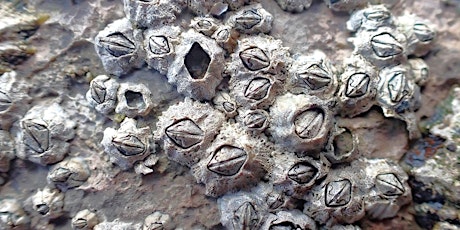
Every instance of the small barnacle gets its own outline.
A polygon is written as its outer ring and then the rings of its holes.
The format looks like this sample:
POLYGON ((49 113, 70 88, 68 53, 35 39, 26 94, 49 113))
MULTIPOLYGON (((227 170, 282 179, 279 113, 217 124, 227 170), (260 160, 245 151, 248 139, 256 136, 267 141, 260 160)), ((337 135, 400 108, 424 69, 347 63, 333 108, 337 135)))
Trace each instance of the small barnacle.
POLYGON ((345 179, 341 180, 329 182, 326 186, 325 193, 325 202, 326 206, 331 207, 338 207, 343 206, 349 203, 351 199, 352 192, 351 191, 351 183, 348 179, 345 179))
POLYGON ((215 33, 215 31, 219 28, 220 24, 220 22, 214 18, 212 17, 197 17, 193 19, 192 19, 190 27, 195 29, 196 31, 201 33, 207 36, 210 36, 215 33))
POLYGON ((264 110, 258 109, 254 110, 250 110, 244 111, 240 113, 242 115, 236 120, 242 120, 243 127, 247 130, 253 132, 259 133, 263 131, 268 127, 269 121, 270 118, 268 113, 264 110))
POLYGON ((237 105, 235 101, 228 93, 223 91, 219 91, 213 99, 214 108, 215 108, 222 112, 228 117, 230 118, 236 116, 237 112, 237 105))
POLYGON ((303 11, 308 9, 312 3, 312 0, 276 0, 276 1, 282 10, 283 8, 283 10, 295 13, 299 13, 303 11))
POLYGON ((43 188, 45 189, 38 189, 36 193, 31 197, 33 208, 37 213, 44 217, 51 219, 56 219, 64 214, 63 205, 64 207, 64 193, 62 193, 56 189, 52 189, 48 187, 43 188))
POLYGON ((86 99, 90 104, 92 106, 98 111, 104 114, 107 114, 111 112, 115 109, 115 104, 117 101, 117 92, 119 87, 119 83, 115 80, 105 75, 99 75, 90 82, 90 88, 86 94, 86 99))
POLYGON ((168 225, 170 225, 171 219, 169 215, 158 211, 155 212, 145 218, 142 228, 142 230, 158 230, 169 229, 168 225))
POLYGON ((9 132, 2 130, 0 130, 0 173, 7 172, 9 171, 10 167, 10 161, 14 159, 15 157, 15 152, 14 143, 11 137, 9 132))
POLYGON ((222 79, 224 52, 217 42, 199 33, 192 30, 182 33, 182 41, 179 46, 177 46, 175 59, 169 69, 167 75, 169 83, 176 85, 178 92, 198 100, 209 100, 214 97, 216 88, 222 79))
POLYGON ((148 29, 143 32, 144 38, 143 44, 146 51, 146 61, 149 67, 156 70, 162 74, 166 74, 170 66, 174 60, 175 54, 175 48, 179 43, 180 30, 178 27, 170 26, 164 26, 158 29, 148 29))
POLYGON ((296 182, 300 184, 304 184, 309 182, 313 180, 316 175, 318 171, 314 166, 310 164, 305 162, 301 162, 294 165, 288 172, 288 177, 296 182))
POLYGON ((251 47, 249 48, 244 50, 239 53, 240 58, 244 66, 250 70, 254 71, 262 69, 268 67, 270 63, 270 60, 264 51, 258 47, 251 47))
POLYGON ((117 93, 117 100, 118 102, 114 112, 123 114, 129 117, 134 117, 139 115, 144 116, 148 115, 153 106, 153 102, 151 96, 151 92, 147 86, 141 83, 135 83, 128 82, 124 83, 121 83, 119 89, 117 93))
POLYGON ((398 18, 397 29, 407 37, 407 51, 406 51, 408 55, 415 55, 416 57, 420 57, 426 55, 430 50, 433 46, 436 35, 436 32, 432 25, 425 20, 410 14, 406 14, 398 18))
MULTIPOLYGON (((383 5, 370 5, 369 7, 353 12, 350 18, 347 22, 347 29, 353 32, 368 31, 374 31, 380 28, 384 27, 388 27, 392 28, 394 27, 393 18, 390 11, 383 5)), ((364 5, 368 2, 364 1, 364 5)), ((363 2, 358 0, 357 2, 363 2)))
POLYGON ((11 107, 12 103, 12 101, 8 94, 4 92, 0 91, 0 113, 5 111, 9 109, 11 107))
POLYGON ((218 203, 221 214, 221 222, 228 230, 234 230, 259 229, 263 223, 266 217, 267 213, 267 208, 262 199, 258 195, 258 194, 246 192, 239 192, 232 194, 228 194, 218 199, 218 203))
POLYGON ((31 120, 24 120, 20 123, 24 130, 24 139, 25 145, 35 152, 39 153, 43 153, 49 149, 49 144, 50 132, 47 125, 44 121, 37 119, 33 119, 35 120, 29 119, 31 120))
POLYGON ((418 58, 408 59, 408 63, 411 69, 411 73, 413 73, 409 76, 412 76, 414 81, 417 85, 422 86, 428 81, 429 75, 429 66, 425 63, 423 59, 418 58))
POLYGON ((231 79, 229 83, 232 95, 240 106, 248 108, 265 108, 272 104, 276 96, 281 89, 281 82, 276 80, 272 76, 263 74, 254 75, 250 73, 242 73, 237 76, 231 79))
POLYGON ((15 230, 30 229, 30 218, 29 218, 19 202, 15 199, 0 199, 0 229, 11 230, 15 230))
POLYGON ((401 44, 397 41, 395 37, 390 34, 390 33, 385 32, 380 34, 376 35, 371 38, 371 45, 374 52, 378 57, 382 57, 385 58, 395 56, 400 54, 403 52, 403 48, 401 44))
POLYGON ((153 148, 150 144, 150 128, 148 127, 136 128, 136 120, 129 118, 125 118, 121 124, 119 129, 115 130, 112 128, 106 128, 104 132, 104 136, 101 143, 104 147, 104 151, 109 155, 110 161, 118 165, 124 170, 126 170, 134 166, 134 164, 145 159, 149 155, 150 155, 153 148))
POLYGON ((317 229, 315 221, 311 218, 303 213, 299 210, 293 209, 295 210, 283 211, 279 211, 273 214, 269 215, 267 219, 261 228, 263 230, 281 230, 285 229, 308 230, 313 230, 317 229))
POLYGON ((272 28, 273 16, 268 12, 259 4, 255 4, 242 8, 229 18, 228 24, 233 27, 237 30, 242 33, 250 34, 261 33, 266 33, 270 32, 271 28, 272 28))
POLYGON ((233 229, 243 229, 241 230, 248 229, 253 229, 257 228, 257 227, 261 221, 261 218, 258 213, 250 202, 245 202, 239 207, 237 209, 234 213, 233 224, 233 229))
POLYGON ((209 104, 197 102, 188 98, 184 102, 171 106, 160 116, 155 133, 155 138, 162 142, 163 148, 170 159, 187 166, 192 166, 205 157, 206 149, 217 134, 221 125, 224 121, 224 115, 220 112, 212 108, 209 104))
POLYGON ((60 162, 52 167, 49 172, 47 178, 49 183, 54 185, 62 191, 76 187, 81 185, 86 182, 90 175, 90 170, 88 166, 84 160, 80 158, 73 158, 60 162))
POLYGON ((324 0, 325 3, 328 7, 329 8, 335 11, 345 11, 349 12, 354 10, 357 9, 367 6, 368 2, 369 1, 363 0, 324 0))
POLYGON ((73 229, 82 230, 90 230, 94 228, 99 222, 99 221, 95 213, 87 209, 86 209, 79 211, 72 219, 72 220, 71 224, 73 229))
POLYGON ((123 0, 124 6, 124 11, 127 17, 134 26, 141 28, 147 28, 152 27, 158 25, 163 25, 173 23, 176 19, 176 15, 180 14, 185 7, 184 1, 171 1, 163 0, 155 1, 133 0, 123 0))
POLYGON ((142 33, 135 31, 128 19, 120 19, 110 24, 103 30, 99 32, 95 39, 95 48, 101 60, 105 70, 109 73, 118 76, 128 73, 133 68, 138 68, 142 66, 144 62, 144 57, 145 55, 140 42, 142 39, 142 33))
POLYGON ((169 53, 171 50, 168 40, 165 36, 157 35, 153 35, 148 38, 148 49, 154 54, 160 55, 163 54, 169 53))
POLYGON ((274 104, 270 109, 271 124, 268 130, 274 138, 276 144, 291 151, 295 151, 299 153, 308 152, 312 150, 318 150, 322 148, 329 138, 330 129, 332 124, 331 109, 327 105, 327 101, 323 101, 317 97, 305 95, 294 95, 289 93, 277 98, 274 104))
POLYGON ((226 25, 222 26, 220 26, 211 37, 216 40, 217 43, 228 52, 231 53, 233 52, 237 44, 237 40, 239 36, 239 33, 231 27, 226 25))

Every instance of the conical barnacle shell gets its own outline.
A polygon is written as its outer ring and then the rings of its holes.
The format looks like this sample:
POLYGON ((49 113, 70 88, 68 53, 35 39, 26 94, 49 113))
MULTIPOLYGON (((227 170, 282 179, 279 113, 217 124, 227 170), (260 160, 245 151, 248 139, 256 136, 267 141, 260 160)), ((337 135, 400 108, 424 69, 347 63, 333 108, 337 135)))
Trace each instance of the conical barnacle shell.
POLYGON ((162 25, 169 24, 175 21, 176 17, 186 6, 184 2, 175 0, 171 1, 165 0, 153 1, 131 0, 123 0, 124 6, 124 10, 127 19, 137 27, 142 28, 148 28, 153 27, 157 25, 162 25))
POLYGON ((109 155, 110 161, 118 165, 124 170, 126 170, 134 166, 138 162, 143 160, 150 155, 153 148, 150 144, 150 128, 148 127, 137 128, 136 125, 137 121, 130 118, 125 118, 121 124, 118 130, 111 128, 106 128, 104 132, 104 136, 101 143, 104 147, 104 151, 109 155))
POLYGON ((134 68, 138 68, 142 66, 144 62, 144 51, 141 44, 142 38, 142 33, 135 31, 128 19, 120 19, 110 24, 103 30, 99 32, 95 39, 95 48, 103 64, 105 70, 109 73, 118 76, 125 74, 132 70, 134 68))
POLYGON ((303 11, 308 9, 312 3, 312 0, 276 0, 276 1, 278 4, 283 10, 295 13, 299 13, 303 11))
POLYGON ((214 138, 225 119, 222 113, 212 108, 209 104, 199 102, 188 98, 183 102, 172 106, 160 116, 155 133, 155 138, 162 142, 163 148, 170 159, 187 166, 192 166, 205 157, 206 150, 214 138))
POLYGON ((192 167, 192 171, 198 183, 204 183, 206 187, 206 194, 210 196, 220 196, 226 192, 249 187, 258 182, 264 174, 266 170, 264 166, 266 159, 268 155, 269 147, 264 144, 264 137, 256 137, 248 136, 238 124, 224 124, 220 132, 212 143, 207 149, 206 153, 207 157, 203 158, 200 162, 192 167))
POLYGON ((436 36, 436 32, 433 26, 428 21, 418 17, 414 15, 407 14, 397 18, 397 29, 407 37, 407 47, 406 51, 408 55, 413 55, 419 57, 426 55, 430 50, 433 46, 436 36))
POLYGON ((234 28, 240 32, 248 34, 266 33, 270 32, 271 28, 272 28, 273 16, 268 12, 259 4, 255 4, 253 5, 247 6, 240 9, 233 15, 229 18, 227 24, 234 28))
POLYGON ((268 130, 274 138, 276 144, 285 149, 299 153, 309 152, 321 149, 327 142, 330 136, 330 129, 332 125, 332 110, 327 106, 327 102, 313 96, 301 95, 295 95, 288 93, 277 98, 274 104, 270 109, 271 124, 268 130))
POLYGON ((143 45, 146 52, 146 61, 149 67, 154 69, 158 71, 162 74, 166 74, 169 68, 174 60, 176 47, 181 42, 179 37, 181 32, 178 27, 170 26, 164 26, 157 29, 148 29, 143 32, 144 38, 143 45))
POLYGON ((393 28, 395 27, 391 13, 384 5, 370 5, 370 6, 361 10, 355 11, 347 22, 347 29, 353 32, 370 31, 374 31, 379 28, 386 27, 393 28))
POLYGON ((98 111, 104 114, 112 113, 115 108, 115 103, 117 102, 117 98, 116 94, 119 87, 119 83, 115 80, 105 75, 99 75, 90 82, 90 88, 86 94, 86 99, 89 103, 92 106, 98 111))
POLYGON ((67 160, 60 162, 52 167, 49 172, 47 178, 49 183, 55 186, 64 191, 81 185, 86 182, 90 175, 90 170, 88 166, 84 160, 80 158, 72 158, 67 160))
POLYGON ((64 193, 62 193, 57 189, 52 189, 48 187, 44 187, 46 188, 36 190, 38 191, 31 197, 34 212, 35 211, 40 215, 47 218, 52 219, 58 218, 64 214, 63 205, 64 207, 64 193))

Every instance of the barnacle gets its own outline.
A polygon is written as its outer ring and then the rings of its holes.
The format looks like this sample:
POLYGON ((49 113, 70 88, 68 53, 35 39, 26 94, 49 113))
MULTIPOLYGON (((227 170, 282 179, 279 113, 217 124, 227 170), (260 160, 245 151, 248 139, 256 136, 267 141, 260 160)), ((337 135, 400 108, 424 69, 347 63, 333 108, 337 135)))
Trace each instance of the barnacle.
POLYGON ((372 5, 368 7, 357 11, 353 12, 347 24, 347 29, 353 32, 370 31, 374 31, 382 27, 394 28, 395 27, 392 14, 384 5, 372 5))
POLYGON ((243 127, 245 129, 251 133, 257 133, 255 134, 261 133, 269 126, 269 122, 270 118, 268 113, 264 110, 260 109, 255 109, 257 110, 248 110, 240 111, 238 116, 237 119, 239 122, 243 127))
POLYGON ((428 81, 429 75, 429 66, 425 63, 423 59, 417 58, 413 58, 408 60, 408 64, 410 65, 411 74, 409 74, 417 85, 422 86, 428 81))
POLYGON ((79 211, 72 219, 72 220, 71 224, 73 229, 82 230, 89 230, 93 229, 95 225, 96 225, 100 222, 99 221, 95 213, 87 209, 86 209, 79 211))
POLYGON ((23 209, 21 204, 15 199, 0 199, 0 228, 7 230, 15 230, 30 229, 30 218, 23 209))
POLYGON ((134 83, 128 82, 126 83, 122 83, 119 88, 117 92, 117 100, 118 102, 116 106, 115 111, 117 113, 123 114, 129 117, 134 117, 138 115, 145 116, 149 113, 153 106, 153 103, 150 89, 145 85, 141 83, 134 83))
POLYGON ((330 162, 334 163, 347 162, 352 161, 358 159, 361 155, 358 147, 360 142, 358 136, 348 129, 346 128, 336 126, 334 131, 332 137, 327 145, 327 151, 321 153, 326 157, 327 157, 330 162))
POLYGON ((222 79, 223 66, 221 64, 224 58, 224 51, 214 40, 192 30, 190 30, 181 34, 182 41, 179 46, 176 47, 176 54, 175 59, 169 69, 167 75, 169 83, 176 85, 178 92, 192 98, 199 100, 210 100, 215 94, 215 89, 222 79))
POLYGON ((88 166, 84 160, 80 158, 73 158, 66 160, 62 161, 52 167, 49 172, 47 178, 50 184, 54 185, 62 191, 76 187, 81 185, 86 182, 90 175, 90 171, 88 166))
POLYGON ((64 193, 63 193, 56 189, 48 188, 50 187, 46 187, 42 189, 38 189, 36 193, 31 197, 32 204, 33 206, 33 210, 40 215, 49 219, 54 219, 59 217, 64 214, 63 206, 64 208, 64 193))
POLYGON ((232 27, 233 27, 237 30, 242 33, 250 34, 265 33, 269 33, 272 27, 273 17, 271 14, 264 9, 262 7, 259 3, 254 5, 247 6, 240 9, 233 15, 229 19, 227 23, 232 27))
POLYGON ((171 219, 171 217, 167 214, 162 213, 162 212, 157 211, 153 213, 145 218, 143 225, 142 230, 150 230, 165 229, 169 229, 168 225, 170 225, 171 219))
POLYGON ((272 104, 276 97, 282 89, 281 82, 271 75, 267 74, 257 74, 257 75, 250 73, 241 73, 231 79, 229 83, 231 91, 230 92, 232 96, 235 100, 238 105, 242 107, 251 108, 266 108, 272 104))
POLYGON ((119 83, 115 80, 105 75, 99 75, 90 82, 90 88, 86 94, 86 99, 90 104, 92 106, 98 111, 104 114, 107 114, 114 111, 117 101, 117 92, 119 87, 119 83))
POLYGON ((228 92, 220 91, 219 91, 213 99, 214 108, 222 112, 228 117, 233 117, 237 115, 237 111, 238 107, 234 99, 230 96, 228 92))
POLYGON ((196 17, 191 20, 191 22, 190 27, 203 34, 207 36, 209 36, 213 35, 216 30, 222 25, 219 21, 212 17, 196 17))
POLYGON ((269 215, 267 219, 261 229, 265 230, 286 229, 314 230, 317 229, 315 221, 311 218, 300 211, 295 209, 296 210, 284 211, 279 211, 274 214, 269 215))
POLYGON ((217 43, 228 52, 232 53, 234 49, 237 44, 237 40, 239 36, 239 33, 233 28, 227 25, 223 25, 225 26, 220 26, 212 35, 211 37, 216 40, 217 43))
POLYGON ((281 8, 282 9, 286 11, 297 13, 299 13, 303 11, 308 9, 312 3, 312 0, 276 0, 276 1, 281 8))
POLYGON ((407 40, 407 47, 406 51, 408 55, 413 55, 419 57, 426 55, 430 50, 433 46, 436 36, 436 32, 432 25, 427 21, 413 15, 406 15, 408 14, 402 16, 397 19, 397 29, 406 36, 407 40))
POLYGON ((181 32, 178 27, 170 26, 164 26, 157 29, 148 29, 143 32, 144 36, 144 40, 143 44, 146 52, 146 61, 149 67, 156 70, 162 74, 166 74, 169 68, 174 60, 175 54, 175 48, 179 43, 179 37, 181 32))

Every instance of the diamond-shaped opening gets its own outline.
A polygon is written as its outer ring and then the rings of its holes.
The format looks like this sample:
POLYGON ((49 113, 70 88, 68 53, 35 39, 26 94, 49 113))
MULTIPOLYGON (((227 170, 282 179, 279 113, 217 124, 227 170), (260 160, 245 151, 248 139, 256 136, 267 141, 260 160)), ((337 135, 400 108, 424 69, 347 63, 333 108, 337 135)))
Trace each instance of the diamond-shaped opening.
POLYGON ((127 91, 126 93, 125 91, 125 96, 127 104, 129 107, 141 109, 145 107, 145 103, 143 99, 143 95, 141 93, 132 91, 127 91))
POLYGON ((199 43, 195 42, 185 57, 185 65, 190 75, 193 79, 200 79, 204 78, 211 60, 210 56, 209 56, 199 43))
POLYGON ((335 137, 333 142, 334 150, 334 154, 337 156, 341 156, 345 155, 351 151, 353 150, 353 138, 351 132, 348 130, 346 130, 346 131, 340 134, 335 137))

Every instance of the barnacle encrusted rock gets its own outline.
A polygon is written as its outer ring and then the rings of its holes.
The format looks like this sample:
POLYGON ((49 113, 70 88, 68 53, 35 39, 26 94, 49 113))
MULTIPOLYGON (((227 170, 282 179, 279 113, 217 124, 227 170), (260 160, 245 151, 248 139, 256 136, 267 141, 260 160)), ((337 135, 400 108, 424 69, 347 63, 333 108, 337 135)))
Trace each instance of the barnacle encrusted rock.
POLYGON ((263 230, 286 229, 312 230, 316 230, 317 228, 315 221, 311 218, 300 211, 301 210, 293 209, 295 210, 283 211, 279 211, 273 214, 270 214, 265 222, 261 228, 263 230))
POLYGON ((313 96, 303 95, 295 95, 288 93, 284 95, 277 97, 275 103, 270 109, 270 115, 271 119, 268 131, 272 136, 275 144, 289 151, 294 151, 301 154, 309 154, 314 155, 316 150, 320 150, 327 142, 330 137, 330 132, 333 122, 333 108, 329 107, 327 102, 313 96))
POLYGON ((86 209, 79 211, 72 219, 72 220, 71 224, 73 229, 80 230, 90 230, 94 228, 99 222, 99 221, 95 213, 87 209, 86 209))
POLYGON ((180 42, 180 28, 175 26, 165 26, 155 29, 148 29, 143 32, 144 36, 143 46, 146 52, 146 61, 149 67, 156 70, 162 74, 165 75, 170 67, 173 61, 174 61, 176 46, 178 46, 180 42))
POLYGON ((68 142, 75 137, 75 132, 76 122, 70 119, 68 115, 61 106, 55 103, 47 103, 49 104, 38 105, 31 108, 19 123, 20 128, 16 134, 17 154, 18 158, 26 159, 43 165, 55 163, 62 160, 67 153, 70 146, 68 142))
POLYGON ((282 9, 286 11, 297 13, 299 13, 303 11, 308 9, 312 3, 312 0, 276 0, 276 1, 281 8, 282 9))
POLYGON ((64 194, 57 189, 53 189, 48 187, 42 189, 38 189, 36 193, 31 197, 32 204, 33 206, 33 210, 43 217, 50 219, 56 219, 64 214, 63 206, 64 208, 64 194))
POLYGON ((154 147, 151 142, 151 132, 149 127, 144 127, 140 128, 136 127, 137 121, 130 118, 125 118, 121 124, 118 130, 109 127, 105 129, 103 139, 101 143, 104 147, 104 151, 109 155, 110 161, 118 165, 124 170, 126 170, 132 167, 138 162, 144 160, 147 156, 151 154, 154 149, 154 147))
POLYGON ((60 162, 52 167, 49 172, 47 178, 49 183, 55 186, 61 190, 61 191, 65 191, 72 188, 79 186, 86 182, 90 175, 90 170, 84 159, 80 158, 71 158, 60 162))
POLYGON ((272 27, 273 17, 271 14, 261 7, 260 3, 248 6, 244 7, 239 10, 233 15, 230 17, 227 23, 232 27, 233 27, 237 30, 242 33, 251 34, 265 33, 269 33, 272 27))
POLYGON ((157 211, 150 215, 145 218, 142 228, 142 230, 154 230, 163 229, 167 230, 172 229, 171 222, 171 217, 167 214, 157 211))
POLYGON ((121 84, 117 92, 117 100, 118 102, 116 106, 115 111, 117 113, 123 114, 129 117, 142 116, 148 115, 150 111, 153 107, 153 103, 152 94, 149 88, 143 83, 138 83, 126 82, 121 84))
POLYGON ((20 202, 15 199, 0 199, 0 229, 11 230, 23 230, 30 229, 30 219, 27 214, 23 209, 20 202))
POLYGON ((169 69, 167 75, 169 83, 176 85, 178 92, 192 98, 199 100, 210 100, 215 94, 215 90, 222 79, 224 56, 224 50, 218 45, 216 41, 191 29, 189 31, 182 33, 180 45, 176 46, 176 54, 175 59, 169 69))
POLYGON ((107 72, 116 76, 120 76, 127 73, 133 69, 141 67, 144 63, 145 52, 143 49, 142 40, 142 33, 134 30, 129 20, 125 18, 115 21, 110 24, 103 30, 99 32, 95 39, 95 47, 104 67, 107 72))
POLYGON ((350 11, 361 8, 367 6, 368 2, 367 0, 324 0, 325 4, 331 9, 335 11, 350 11))
POLYGON ((186 6, 187 1, 183 0, 157 0, 153 1, 149 0, 123 0, 124 6, 124 10, 126 17, 132 22, 135 27, 146 28, 156 27, 171 23, 175 21, 177 15, 181 13, 186 6))
POLYGON ((321 98, 322 99, 329 99, 333 97, 336 92, 338 85, 337 71, 323 52, 316 49, 311 55, 305 56, 302 55, 295 58, 291 67, 289 70, 289 77, 287 80, 285 89, 294 94, 302 94, 313 95, 321 98))
POLYGON ((238 123, 230 124, 228 123, 223 125, 219 134, 207 149, 205 157, 199 163, 192 167, 192 171, 198 183, 203 183, 206 187, 206 194, 210 196, 219 196, 227 192, 249 187, 257 183, 266 172, 267 159, 270 149, 267 145, 263 136, 253 137, 247 135, 238 123))
POLYGON ((86 99, 92 107, 94 107, 97 111, 101 113, 106 114, 113 112, 115 108, 117 101, 117 94, 119 86, 119 83, 115 80, 105 75, 99 75, 90 82, 90 87, 86 95, 86 99))
POLYGON ((419 57, 426 55, 430 50, 433 46, 436 36, 436 32, 432 25, 427 21, 420 18, 414 15, 407 14, 397 18, 397 29, 406 36, 407 40, 407 46, 406 51, 408 55, 413 55, 419 57))
POLYGON ((14 159, 16 157, 15 152, 14 142, 10 135, 10 133, 3 130, 0 130, 0 173, 7 172, 10 168, 10 161, 14 159))
POLYGON ((191 166, 197 163, 202 159, 206 157, 206 152, 214 138, 219 132, 220 127, 225 120, 224 115, 220 112, 216 110, 208 103, 203 103, 187 98, 182 102, 169 107, 159 118, 157 125, 157 129, 155 132, 155 138, 161 141, 163 148, 170 159, 187 166, 191 166))

